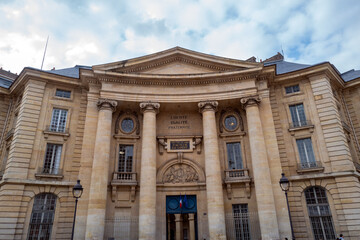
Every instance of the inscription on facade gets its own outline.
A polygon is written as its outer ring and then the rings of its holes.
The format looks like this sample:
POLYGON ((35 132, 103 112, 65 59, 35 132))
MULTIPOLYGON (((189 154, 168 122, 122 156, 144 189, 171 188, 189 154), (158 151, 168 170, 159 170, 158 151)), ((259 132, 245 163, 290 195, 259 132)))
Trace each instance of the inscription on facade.
POLYGON ((190 125, 188 121, 188 116, 186 115, 170 115, 170 120, 169 124, 168 129, 190 129, 190 125))
POLYGON ((170 150, 189 150, 190 148, 190 141, 170 141, 170 150))

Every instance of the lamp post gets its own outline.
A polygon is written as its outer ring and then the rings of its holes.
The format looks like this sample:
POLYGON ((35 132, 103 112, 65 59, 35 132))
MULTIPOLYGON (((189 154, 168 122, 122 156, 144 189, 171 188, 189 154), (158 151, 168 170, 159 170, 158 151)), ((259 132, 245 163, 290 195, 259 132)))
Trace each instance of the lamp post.
POLYGON ((77 180, 77 182, 73 188, 72 193, 74 198, 76 198, 75 203, 74 217, 73 222, 72 233, 71 240, 73 240, 75 224, 76 216, 77 206, 78 200, 81 196, 83 192, 83 188, 81 184, 80 185, 80 180, 77 180))
POLYGON ((288 179, 286 178, 284 173, 281 173, 282 176, 279 182, 281 188, 285 193, 287 205, 289 218, 290 220, 290 225, 291 229, 292 239, 295 240, 293 228, 292 223, 291 215, 289 205, 287 192, 288 192, 290 185, 290 183, 288 179))

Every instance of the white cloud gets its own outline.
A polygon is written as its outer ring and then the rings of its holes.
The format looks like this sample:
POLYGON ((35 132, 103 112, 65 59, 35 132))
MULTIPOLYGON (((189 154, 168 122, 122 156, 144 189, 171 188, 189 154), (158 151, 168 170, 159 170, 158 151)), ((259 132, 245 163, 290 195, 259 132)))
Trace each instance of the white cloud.
POLYGON ((290 1, 275 0, 271 1, 226 0, 222 1, 214 0, 179 0, 169 1, 165 0, 151 1, 144 0, 122 1, 77 1, 35 0, 31 1, 21 0, 0 2, 0 66, 15 72, 20 72, 24 66, 40 67, 47 34, 50 38, 45 63, 45 69, 70 67, 79 64, 93 65, 135 57, 176 46, 180 46, 221 56, 243 59, 253 56, 264 59, 276 54, 283 47, 286 59, 303 63, 315 63, 323 61, 332 61, 342 72, 355 67, 359 69, 360 48, 357 46, 360 41, 360 4, 357 0, 344 2, 340 0, 328 1, 323 0, 305 1, 298 0, 290 1))

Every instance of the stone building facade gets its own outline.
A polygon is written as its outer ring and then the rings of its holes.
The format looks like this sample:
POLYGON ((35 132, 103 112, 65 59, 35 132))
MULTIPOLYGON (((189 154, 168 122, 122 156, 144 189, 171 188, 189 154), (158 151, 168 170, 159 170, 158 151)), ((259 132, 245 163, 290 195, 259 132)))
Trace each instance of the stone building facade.
POLYGON ((71 190, 79 178, 85 191, 79 200, 75 229, 75 239, 278 239, 291 238, 291 230, 285 195, 278 184, 282 173, 290 180, 289 203, 294 232, 296 239, 333 239, 341 233, 348 239, 360 239, 360 166, 359 162, 360 114, 360 71, 351 71, 341 74, 328 62, 315 65, 305 65, 287 62, 278 54, 263 62, 256 62, 253 57, 245 61, 225 58, 196 52, 177 47, 165 51, 141 57, 113 63, 48 71, 26 68, 18 75, 0 79, 0 239, 66 239, 70 239, 75 203, 71 190))

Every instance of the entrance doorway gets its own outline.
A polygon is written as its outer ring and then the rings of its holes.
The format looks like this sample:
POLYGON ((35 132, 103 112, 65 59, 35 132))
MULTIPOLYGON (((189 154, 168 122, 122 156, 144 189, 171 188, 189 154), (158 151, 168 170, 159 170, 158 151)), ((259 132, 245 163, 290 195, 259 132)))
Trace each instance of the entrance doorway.
POLYGON ((185 195, 181 196, 180 195, 176 196, 167 196, 166 199, 167 236, 167 240, 198 240, 197 233, 198 232, 197 225, 197 208, 196 195, 185 195))

